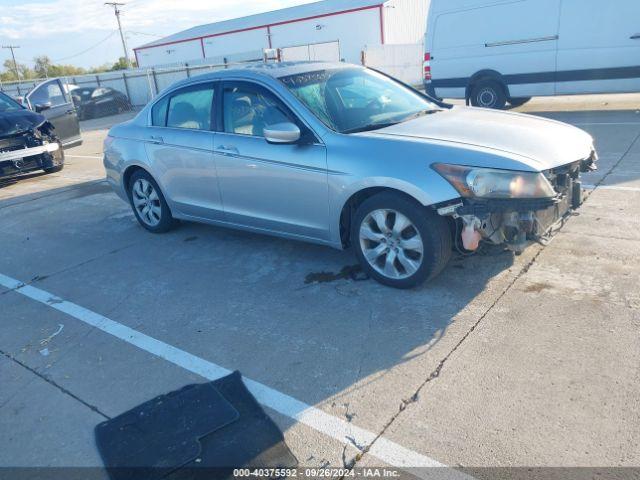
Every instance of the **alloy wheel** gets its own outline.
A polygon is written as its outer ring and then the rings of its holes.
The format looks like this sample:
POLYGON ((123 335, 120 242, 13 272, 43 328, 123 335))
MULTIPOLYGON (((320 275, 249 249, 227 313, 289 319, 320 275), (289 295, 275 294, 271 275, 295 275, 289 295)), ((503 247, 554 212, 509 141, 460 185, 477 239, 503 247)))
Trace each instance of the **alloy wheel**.
POLYGON ((407 216, 395 210, 387 209, 379 209, 369 213, 362 222, 359 232, 359 240, 363 255, 371 267, 385 277, 396 280, 408 278, 415 274, 419 269, 424 259, 424 245, 421 235, 416 227, 407 216))
POLYGON ((147 225, 151 227, 155 227, 160 223, 162 215, 162 210, 159 197, 153 185, 146 179, 140 178, 133 183, 132 194, 132 201, 140 219, 147 225))

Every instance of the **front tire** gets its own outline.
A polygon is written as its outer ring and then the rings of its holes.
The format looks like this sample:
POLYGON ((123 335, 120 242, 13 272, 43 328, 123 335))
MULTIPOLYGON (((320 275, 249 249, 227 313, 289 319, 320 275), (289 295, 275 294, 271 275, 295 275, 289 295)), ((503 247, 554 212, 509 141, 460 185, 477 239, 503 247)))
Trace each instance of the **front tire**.
POLYGON ((143 170, 137 170, 131 177, 128 188, 128 192, 131 206, 138 221, 145 229, 153 233, 164 233, 175 227, 176 223, 163 195, 159 187, 150 174, 143 170))
POLYGON ((46 175, 47 174, 51 174, 59 172, 63 170, 64 166, 63 164, 49 168, 43 169, 46 175))
POLYGON ((398 194, 383 192, 368 199, 357 209, 351 229, 351 239, 358 259, 366 272, 374 279, 383 284, 394 288, 407 289, 415 287, 434 278, 443 270, 451 256, 451 235, 445 219, 410 199, 398 194))
POLYGON ((531 97, 516 97, 518 98, 513 98, 509 99, 509 103, 512 107, 516 108, 521 106, 525 104, 531 100, 531 97))
POLYGON ((502 110, 506 107, 507 99, 504 86, 495 80, 482 80, 472 87, 470 98, 471 105, 477 107, 502 110))

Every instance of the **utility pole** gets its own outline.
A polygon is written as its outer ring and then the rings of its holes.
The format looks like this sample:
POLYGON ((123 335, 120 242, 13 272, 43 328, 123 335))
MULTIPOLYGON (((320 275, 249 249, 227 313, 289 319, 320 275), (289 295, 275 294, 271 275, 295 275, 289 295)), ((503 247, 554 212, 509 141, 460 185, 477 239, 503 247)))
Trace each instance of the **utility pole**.
POLYGON ((14 50, 15 49, 20 48, 20 46, 14 45, 3 45, 2 48, 5 49, 10 49, 13 61, 15 71, 17 79, 19 82, 21 80, 19 71, 15 57, 14 50))
POLYGON ((105 2, 104 4, 114 7, 114 11, 117 21, 121 39, 123 48, 126 65, 129 69, 131 66, 126 41, 123 32, 120 19, 120 15, 121 11, 120 12, 119 6, 124 6, 124 3, 114 2, 105 2))

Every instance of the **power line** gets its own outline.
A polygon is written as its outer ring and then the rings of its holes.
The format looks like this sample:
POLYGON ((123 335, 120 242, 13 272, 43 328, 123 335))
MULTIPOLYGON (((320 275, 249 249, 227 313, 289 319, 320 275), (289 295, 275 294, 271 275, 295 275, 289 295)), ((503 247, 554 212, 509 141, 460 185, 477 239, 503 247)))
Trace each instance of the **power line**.
POLYGON ((142 32, 132 31, 129 30, 129 31, 124 32, 128 34, 139 35, 147 36, 159 38, 163 38, 165 36, 161 35, 154 34, 142 32))
POLYGON ((10 49, 13 61, 15 71, 17 79, 21 81, 20 75, 15 56, 14 51, 14 49, 20 48, 20 46, 14 45, 8 45, 4 46, 3 44, 2 48, 5 49, 10 49))
POLYGON ((120 18, 121 10, 117 7, 126 5, 124 3, 114 2, 105 2, 105 5, 108 5, 114 7, 114 11, 117 21, 121 39, 123 47, 125 62, 127 67, 130 68, 131 66, 128 51, 124 34, 122 28, 120 18))
POLYGON ((78 53, 68 56, 61 58, 51 60, 54 62, 57 62, 66 60, 77 57, 99 46, 105 42, 118 32, 118 30, 114 30, 106 37, 101 40, 97 43, 90 47, 78 53))

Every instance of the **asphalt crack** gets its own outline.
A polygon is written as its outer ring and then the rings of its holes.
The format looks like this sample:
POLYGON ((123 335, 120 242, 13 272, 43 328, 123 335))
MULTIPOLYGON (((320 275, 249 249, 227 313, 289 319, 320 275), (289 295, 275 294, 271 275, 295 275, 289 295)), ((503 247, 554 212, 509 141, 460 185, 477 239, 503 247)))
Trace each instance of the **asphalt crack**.
MULTIPOLYGON (((44 275, 35 275, 33 278, 26 282, 21 282, 15 287, 2 292, 0 292, 0 295, 5 295, 11 292, 14 292, 38 282, 43 281, 52 277, 66 273, 73 270, 87 265, 110 255, 114 255, 130 248, 139 245, 142 241, 128 244, 121 247, 99 255, 78 263, 66 267, 54 272, 44 275)), ((49 304, 61 302, 53 302, 49 302, 49 304)))
MULTIPOLYGON (((526 263, 520 271, 496 298, 487 309, 460 339, 456 344, 440 361, 436 367, 422 383, 418 387, 410 397, 402 400, 397 412, 391 417, 372 441, 367 446, 361 446, 355 445, 360 451, 348 465, 345 461, 345 451, 343 451, 343 461, 345 468, 351 470, 356 467, 357 463, 369 452, 374 445, 389 429, 407 408, 418 401, 421 393, 426 386, 433 381, 439 378, 447 362, 452 356, 474 332, 494 308, 505 296, 512 288, 519 279, 528 272, 549 245, 544 243, 530 261, 526 263)), ((640 139, 640 132, 619 159, 609 170, 596 185, 589 195, 585 196, 583 203, 587 201, 595 190, 608 178, 627 156, 640 139)), ((354 444, 353 440, 348 438, 350 444, 354 444)), ((556 234, 560 233, 559 229, 556 234)))
MULTIPOLYGON (((351 469, 355 468, 357 462, 363 458, 371 449, 378 440, 382 437, 405 410, 412 404, 417 402, 423 389, 430 383, 438 378, 441 374, 447 362, 451 357, 473 333, 493 309, 511 289, 520 278, 529 271, 546 247, 543 246, 534 256, 520 271, 496 298, 487 309, 460 339, 456 344, 440 361, 436 367, 422 383, 418 387, 412 395, 406 399, 402 400, 397 412, 393 415, 376 436, 367 446, 355 446, 361 451, 354 458, 345 468, 351 469)), ((352 439, 347 439, 352 443, 352 439)))
POLYGON ((0 353, 8 359, 46 382, 64 394, 70 397, 101 416, 107 420, 112 419, 95 406, 90 404, 57 383, 49 377, 41 373, 17 359, 12 355, 1 350, 0 353))
POLYGON ((619 167, 622 162, 629 154, 636 144, 640 139, 640 133, 639 133, 619 159, 600 180, 594 184, 594 188, 592 189, 586 197, 585 200, 589 198, 593 192, 595 192, 605 181, 608 177, 612 175, 614 171, 619 167))

